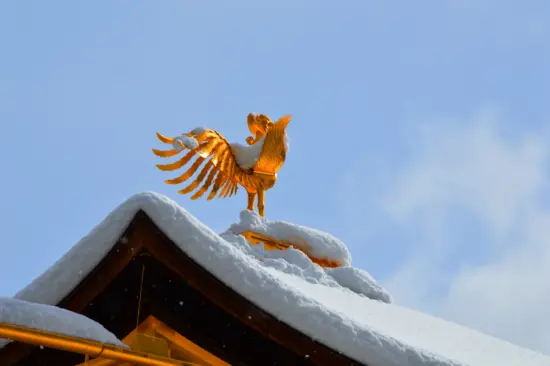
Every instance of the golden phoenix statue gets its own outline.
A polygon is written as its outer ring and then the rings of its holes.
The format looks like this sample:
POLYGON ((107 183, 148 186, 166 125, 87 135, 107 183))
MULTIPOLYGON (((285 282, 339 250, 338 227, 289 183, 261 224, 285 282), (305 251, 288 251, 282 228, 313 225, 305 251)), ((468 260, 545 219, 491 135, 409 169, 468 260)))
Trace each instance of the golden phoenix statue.
POLYGON ((237 193, 239 184, 248 192, 248 210, 254 210, 254 203, 256 195, 258 196, 258 213, 264 217, 264 198, 265 191, 273 187, 277 179, 277 173, 284 164, 288 147, 286 129, 291 117, 290 115, 283 117, 276 122, 272 122, 268 116, 261 114, 257 115, 252 113, 247 116, 248 127, 253 136, 249 136, 246 140, 248 146, 237 143, 229 143, 219 132, 203 127, 195 128, 190 132, 174 138, 170 138, 157 133, 160 142, 173 145, 171 149, 162 151, 153 149, 155 155, 165 158, 175 156, 185 149, 190 149, 181 159, 169 164, 160 164, 156 166, 161 170, 166 171, 176 170, 186 165, 196 154, 198 157, 185 173, 176 178, 164 181, 168 184, 178 184, 187 180, 198 170, 202 163, 208 160, 194 181, 177 193, 184 194, 191 193, 204 181, 203 185, 191 196, 192 200, 200 198, 212 185, 207 201, 213 199, 219 191, 218 197, 229 197, 237 193))

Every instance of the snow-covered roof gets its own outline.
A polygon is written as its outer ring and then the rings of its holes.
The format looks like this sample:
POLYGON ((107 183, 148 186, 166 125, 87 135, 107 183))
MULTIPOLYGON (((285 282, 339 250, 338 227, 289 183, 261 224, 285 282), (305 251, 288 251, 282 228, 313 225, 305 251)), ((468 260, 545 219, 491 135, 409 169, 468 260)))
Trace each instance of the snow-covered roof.
MULTIPOLYGON (((47 331, 63 335, 86 339, 103 343, 116 345, 126 347, 119 339, 100 324, 82 315, 67 310, 52 306, 34 303, 7 297, 0 297, 0 323, 10 324, 43 331, 47 331)), ((4 339, 0 339, 0 347, 4 346, 10 341, 4 339)))
MULTIPOLYGON (((287 324, 333 349, 369 366, 416 365, 520 366, 550 366, 550 357, 545 356, 453 323, 392 304, 390 295, 366 272, 352 267, 325 269, 313 264, 303 252, 293 249, 269 252, 247 244, 244 238, 230 230, 218 235, 169 198, 155 193, 142 193, 132 197, 121 205, 48 270, 16 295, 18 299, 51 305, 56 304, 80 283, 111 249, 139 210, 145 211, 158 227, 186 254, 235 291, 287 324)), ((240 225, 246 225, 257 218, 242 216, 240 225)))

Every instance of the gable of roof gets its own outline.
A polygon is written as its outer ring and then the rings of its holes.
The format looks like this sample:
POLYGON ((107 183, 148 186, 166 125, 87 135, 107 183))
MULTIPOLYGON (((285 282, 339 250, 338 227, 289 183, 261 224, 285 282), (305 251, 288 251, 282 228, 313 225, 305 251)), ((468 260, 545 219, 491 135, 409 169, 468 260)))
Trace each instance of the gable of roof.
MULTIPOLYGON (((145 300, 140 318, 153 314, 191 339, 196 338, 197 343, 216 348, 213 352, 235 364, 256 364, 267 357, 275 361, 279 359, 283 364, 304 365, 314 364, 323 365, 352 365, 357 363, 304 335, 258 307, 226 285, 187 255, 161 231, 142 209, 138 209, 130 223, 120 236, 111 241, 111 249, 106 245, 95 252, 102 258, 90 258, 95 264, 84 277, 82 268, 77 271, 80 276, 79 282, 70 282, 70 276, 75 274, 80 256, 74 254, 74 248, 60 261, 16 296, 49 301, 61 298, 55 305, 84 315, 102 324, 121 339, 135 327, 136 293, 142 263, 147 271, 145 288, 170 286, 145 300), (62 283, 73 285, 63 288, 55 286, 53 294, 46 291, 43 298, 31 290, 48 279, 55 281, 54 275, 63 275, 62 283), (181 302, 181 310, 172 311, 158 304, 164 301, 174 304, 181 302), (119 307, 110 314, 104 308, 119 307), (193 331, 186 331, 190 326, 194 327, 193 331), (69 272, 61 270, 64 265, 69 272), (124 298, 119 296, 127 290, 124 298), (225 344, 216 346, 216 342, 225 344)), ((58 365, 73 365, 79 356, 59 351, 39 350, 34 347, 13 342, 0 351, 0 365, 34 365, 37 360, 48 360, 58 365)), ((76 248, 85 253, 91 253, 79 243, 76 248)), ((92 233, 105 234, 96 228, 92 233)), ((82 240, 90 242, 90 235, 82 240)))

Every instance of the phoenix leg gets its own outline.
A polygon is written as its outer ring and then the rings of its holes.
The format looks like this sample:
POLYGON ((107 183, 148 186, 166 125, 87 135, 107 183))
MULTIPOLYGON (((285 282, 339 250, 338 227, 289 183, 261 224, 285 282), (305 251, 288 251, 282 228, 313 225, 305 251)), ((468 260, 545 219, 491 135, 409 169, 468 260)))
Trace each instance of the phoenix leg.
POLYGON ((248 196, 248 204, 247 209, 253 212, 254 208, 255 193, 250 193, 249 191, 248 196))
POLYGON ((258 207, 259 215, 263 217, 264 215, 264 191, 265 190, 262 189, 258 190, 258 207))

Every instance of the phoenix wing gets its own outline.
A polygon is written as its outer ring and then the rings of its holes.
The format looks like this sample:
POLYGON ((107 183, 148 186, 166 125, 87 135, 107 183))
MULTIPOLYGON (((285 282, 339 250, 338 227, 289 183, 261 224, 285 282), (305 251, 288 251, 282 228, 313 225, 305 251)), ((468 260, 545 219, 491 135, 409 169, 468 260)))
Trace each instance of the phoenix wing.
POLYGON ((230 145, 224 137, 216 131, 205 128, 197 128, 186 134, 175 138, 170 138, 157 133, 157 137, 163 143, 172 145, 172 149, 166 150, 153 149, 153 154, 164 158, 176 156, 182 152, 188 150, 180 159, 172 163, 156 165, 162 171, 172 171, 180 169, 196 157, 196 159, 183 174, 173 179, 165 180, 166 184, 179 184, 186 181, 201 169, 194 181, 177 193, 186 194, 196 191, 190 198, 194 200, 200 198, 207 190, 211 189, 207 199, 212 200, 219 191, 218 197, 225 198, 237 194, 238 184, 247 179, 248 174, 239 166, 230 145))

